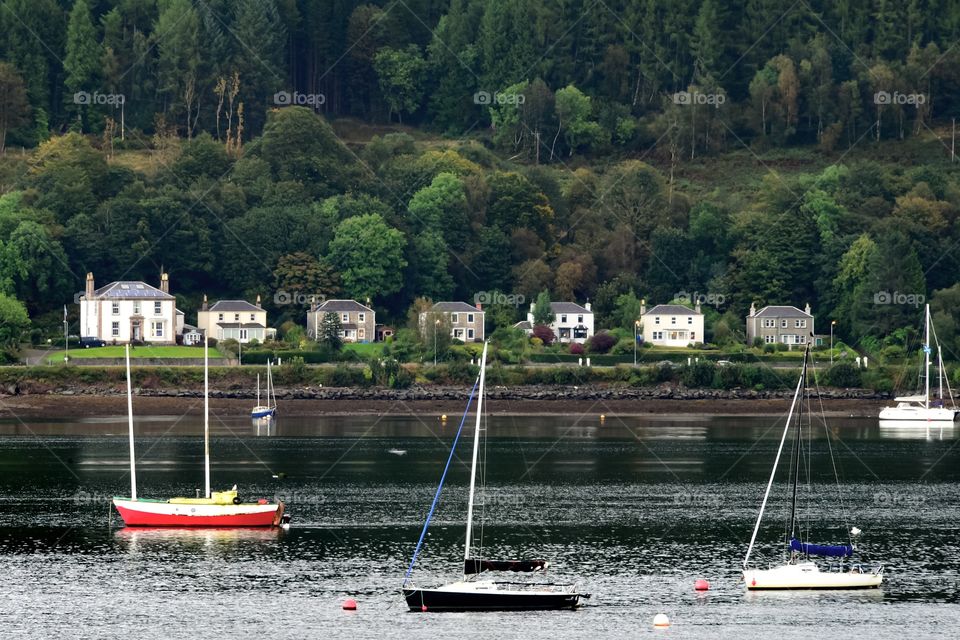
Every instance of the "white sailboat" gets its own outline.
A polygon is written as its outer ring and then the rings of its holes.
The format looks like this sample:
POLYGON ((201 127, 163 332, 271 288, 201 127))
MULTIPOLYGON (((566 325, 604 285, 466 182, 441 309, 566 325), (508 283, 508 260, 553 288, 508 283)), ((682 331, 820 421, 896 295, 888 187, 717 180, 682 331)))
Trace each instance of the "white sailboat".
POLYGON ((536 582, 505 582, 477 579, 480 574, 490 571, 529 572, 545 571, 550 564, 545 560, 492 560, 474 556, 473 541, 473 517, 476 487, 480 435, 485 429, 482 421, 485 390, 485 370, 487 347, 485 342, 482 354, 478 381, 477 406, 468 501, 463 570, 463 579, 437 588, 418 588, 410 585, 410 577, 423 543, 460 435, 470 407, 470 400, 467 405, 430 510, 403 584, 402 591, 410 611, 506 611, 572 609, 591 596, 580 591, 577 585, 536 582))
POLYGON ((273 388, 271 362, 268 359, 267 368, 267 380, 265 397, 266 401, 266 405, 261 405, 260 400, 260 377, 257 373, 257 404, 251 411, 251 418, 258 419, 269 420, 275 416, 277 406, 276 405, 275 393, 273 388))
POLYGON ((924 390, 922 394, 895 397, 896 406, 883 408, 879 415, 881 423, 888 421, 937 422, 953 422, 959 413, 955 403, 947 380, 947 397, 944 396, 944 372, 941 347, 936 339, 936 334, 931 322, 929 304, 925 308, 925 326, 923 347, 924 357, 920 375, 923 380, 924 390), (939 389, 938 398, 931 398, 930 372, 931 362, 931 337, 936 344, 939 389))
POLYGON ((876 588, 882 584, 883 566, 871 569, 846 561, 856 549, 852 539, 861 533, 856 527, 849 529, 848 544, 824 545, 802 541, 810 532, 798 519, 798 488, 800 471, 803 465, 801 432, 812 427, 809 420, 804 426, 804 399, 806 388, 809 352, 809 346, 804 354, 803 365, 771 473, 742 567, 742 575, 748 590, 854 589, 876 588), (750 561, 789 430, 793 424, 796 431, 794 450, 791 459, 790 479, 792 483, 791 506, 785 541, 785 561, 765 569, 751 567, 750 561), (823 568, 812 559, 816 557, 831 558, 835 564, 823 568))

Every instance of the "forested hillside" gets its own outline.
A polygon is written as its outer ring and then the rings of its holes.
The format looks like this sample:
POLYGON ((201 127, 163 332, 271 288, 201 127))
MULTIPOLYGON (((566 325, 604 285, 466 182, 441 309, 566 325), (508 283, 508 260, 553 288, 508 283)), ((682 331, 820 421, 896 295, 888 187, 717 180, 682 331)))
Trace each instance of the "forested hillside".
POLYGON ((55 330, 89 270, 103 283, 120 278, 154 282, 165 269, 189 319, 204 295, 262 297, 275 319, 301 322, 310 295, 370 298, 383 318, 402 325, 416 298, 491 301, 490 325, 512 324, 541 290, 558 299, 591 299, 603 326, 632 326, 641 298, 658 303, 697 293, 710 305, 708 340, 736 340, 750 303, 812 304, 822 334, 836 318, 838 335, 868 350, 903 345, 919 322, 922 301, 931 300, 942 342, 960 354, 959 181, 953 154, 953 119, 960 108, 960 3, 943 0, 805 2, 778 0, 412 0, 363 3, 341 0, 5 0, 0 11, 0 133, 6 146, 0 176, 0 342, 13 345, 32 326, 35 339, 55 330))

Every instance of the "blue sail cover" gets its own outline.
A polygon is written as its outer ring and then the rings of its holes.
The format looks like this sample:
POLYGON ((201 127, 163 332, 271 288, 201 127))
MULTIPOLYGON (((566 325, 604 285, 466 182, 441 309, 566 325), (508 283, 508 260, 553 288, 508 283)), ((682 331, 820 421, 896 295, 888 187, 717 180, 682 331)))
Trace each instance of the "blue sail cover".
POLYGON ((802 542, 793 537, 790 541, 790 548, 794 551, 810 555, 833 557, 848 557, 853 554, 853 545, 821 545, 802 542))

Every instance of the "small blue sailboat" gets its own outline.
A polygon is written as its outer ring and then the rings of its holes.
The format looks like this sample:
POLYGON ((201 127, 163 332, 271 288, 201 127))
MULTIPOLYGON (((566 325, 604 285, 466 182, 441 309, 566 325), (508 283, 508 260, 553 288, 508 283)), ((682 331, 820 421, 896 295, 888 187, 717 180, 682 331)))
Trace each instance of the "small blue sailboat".
POLYGON ((265 398, 266 404, 261 406, 260 399, 260 377, 258 373, 257 377, 257 404, 251 411, 251 419, 270 420, 275 416, 277 407, 272 379, 271 363, 268 360, 267 367, 267 380, 265 398))

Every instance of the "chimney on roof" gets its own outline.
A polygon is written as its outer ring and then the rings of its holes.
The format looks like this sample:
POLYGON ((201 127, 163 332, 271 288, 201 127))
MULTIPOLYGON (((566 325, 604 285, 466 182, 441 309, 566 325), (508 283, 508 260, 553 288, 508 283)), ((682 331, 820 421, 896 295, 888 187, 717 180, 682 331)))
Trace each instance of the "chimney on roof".
POLYGON ((588 299, 583 307, 588 311, 591 311, 591 304, 588 299))
POLYGON ((640 310, 640 314, 641 316, 645 314, 646 312, 646 306, 645 299, 641 299, 640 310))
POLYGON ((805 313, 808 315, 812 315, 811 312, 811 307, 809 303, 806 303, 805 308, 805 313))
POLYGON ((749 312, 749 317, 754 317, 756 314, 756 307, 755 302, 751 302, 751 304, 749 312))
POLYGON ((202 304, 201 311, 207 311, 209 310, 208 299, 206 294, 204 294, 202 304))
POLYGON ((699 301, 700 300, 698 300, 695 305, 695 313, 700 314, 701 312, 701 305, 699 301))
POLYGON ((88 272, 86 276, 85 295, 86 300, 92 300, 94 296, 95 286, 94 276, 92 272, 88 272))
POLYGON ((475 306, 478 310, 482 310, 482 304, 478 302, 476 304, 475 302, 475 306))
POLYGON ((257 307, 261 307, 261 296, 258 294, 256 297, 256 305, 257 307))
POLYGON ((160 288, 163 293, 169 294, 169 277, 167 273, 161 273, 160 284, 160 288))

